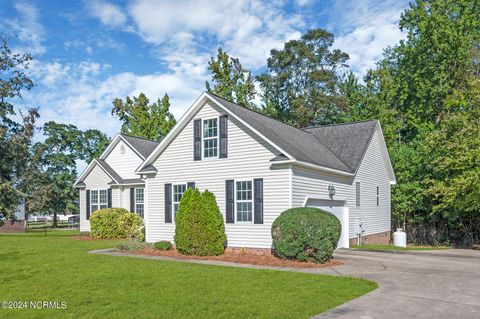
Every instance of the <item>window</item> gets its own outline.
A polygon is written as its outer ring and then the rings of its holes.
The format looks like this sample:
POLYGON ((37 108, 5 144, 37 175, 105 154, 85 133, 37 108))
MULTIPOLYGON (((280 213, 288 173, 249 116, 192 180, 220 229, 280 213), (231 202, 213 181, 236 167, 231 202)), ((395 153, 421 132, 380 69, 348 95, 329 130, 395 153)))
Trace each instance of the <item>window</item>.
POLYGON ((144 188, 135 188, 135 212, 143 218, 144 216, 144 188))
POLYGON ((380 200, 379 191, 379 186, 377 186, 376 189, 376 204, 378 208, 380 200))
POLYGON ((356 182, 356 207, 359 207, 361 203, 360 192, 360 182, 356 182))
POLYGON ((252 181, 236 181, 236 202, 237 222, 252 222, 253 202, 253 198, 252 181))
POLYGON ((218 133, 217 118, 212 119, 207 119, 203 120, 203 157, 208 158, 217 157, 218 151, 218 133))
POLYGON ((92 213, 100 209, 107 208, 108 204, 107 203, 107 190, 91 190, 90 193, 90 197, 91 213, 92 213))
POLYGON ((186 184, 174 184, 173 186, 173 190, 172 194, 173 200, 172 199, 173 205, 173 216, 175 217, 176 214, 178 210, 179 204, 183 194, 186 190, 187 186, 186 184))

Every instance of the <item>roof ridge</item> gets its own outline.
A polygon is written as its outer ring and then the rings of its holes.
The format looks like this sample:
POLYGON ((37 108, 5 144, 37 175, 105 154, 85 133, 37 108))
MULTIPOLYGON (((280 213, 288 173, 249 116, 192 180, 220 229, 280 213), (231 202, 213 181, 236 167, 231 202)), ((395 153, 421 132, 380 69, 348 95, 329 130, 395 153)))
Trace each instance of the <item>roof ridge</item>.
POLYGON ((301 128, 301 130, 313 129, 318 128, 332 127, 337 126, 352 125, 364 123, 369 122, 378 122, 378 119, 374 119, 370 120, 361 120, 352 122, 338 123, 327 124, 323 125, 311 126, 301 128))
POLYGON ((118 133, 122 136, 123 136, 139 139, 151 142, 160 143, 154 140, 143 137, 136 136, 123 133, 118 133))

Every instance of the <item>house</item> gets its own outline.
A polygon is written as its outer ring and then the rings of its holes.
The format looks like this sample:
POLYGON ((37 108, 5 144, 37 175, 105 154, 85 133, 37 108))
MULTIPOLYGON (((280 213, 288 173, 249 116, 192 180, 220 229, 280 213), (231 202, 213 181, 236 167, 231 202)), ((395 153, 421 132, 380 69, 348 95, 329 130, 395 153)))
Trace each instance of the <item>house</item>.
POLYGON ((21 197, 18 204, 12 217, 9 219, 0 220, 0 233, 15 232, 21 232, 25 231, 26 226, 25 215, 25 198, 21 197))
POLYGON ((90 227, 89 218, 92 212, 102 208, 113 207, 121 207, 137 213, 144 218, 145 204, 144 197, 145 181, 135 174, 135 171, 140 165, 151 153, 158 146, 157 142, 141 138, 129 136, 124 134, 118 134, 112 141, 107 148, 98 159, 94 159, 86 168, 76 181, 74 186, 79 189, 80 199, 80 231, 90 231, 90 227))
MULTIPOLYGON (((136 175, 136 180, 144 193, 144 219, 147 241, 173 240, 175 229, 175 216, 183 192, 190 186, 213 192, 224 218, 228 246, 264 249, 272 249, 271 225, 281 212, 289 208, 307 206, 318 207, 332 212, 341 222, 343 230, 338 247, 347 247, 361 239, 363 243, 387 243, 390 239, 391 220, 390 199, 390 188, 396 181, 379 121, 369 121, 298 129, 238 105, 209 93, 204 92, 182 117, 168 135, 131 172, 126 169, 127 158, 115 157, 115 166, 108 159, 109 152, 118 147, 112 143, 98 161, 108 162, 113 170, 122 168, 122 172, 136 175)), ((98 206, 92 206, 92 190, 101 187, 108 194, 123 185, 106 174, 107 169, 98 164, 92 164, 99 168, 94 172, 91 164, 82 175, 81 203, 82 229, 87 229, 86 216, 98 206), (85 206, 88 201, 85 195, 90 190, 90 210, 86 211, 85 206), (101 180, 102 186, 91 184, 90 180, 101 180)), ((121 199, 117 204, 128 208, 121 199)))

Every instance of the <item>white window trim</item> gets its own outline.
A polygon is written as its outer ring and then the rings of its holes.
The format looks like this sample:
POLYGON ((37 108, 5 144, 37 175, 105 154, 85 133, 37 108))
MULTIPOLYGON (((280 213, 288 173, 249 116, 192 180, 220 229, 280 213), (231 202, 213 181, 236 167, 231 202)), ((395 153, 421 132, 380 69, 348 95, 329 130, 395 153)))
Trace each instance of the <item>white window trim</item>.
POLYGON ((254 183, 253 178, 248 178, 246 179, 234 179, 234 217, 235 223, 242 224, 254 224, 254 195, 255 195, 254 190, 254 183), (252 204, 252 220, 250 221, 238 221, 237 202, 251 202, 252 204), (250 181, 252 186, 252 199, 250 200, 242 200, 238 201, 237 198, 237 182, 247 182, 250 181))
POLYGON ((103 209, 99 207, 101 206, 99 205, 105 205, 107 209, 108 207, 108 189, 102 188, 96 188, 92 189, 89 189, 90 193, 89 203, 90 207, 90 214, 93 214, 94 212, 92 208, 93 205, 99 206, 97 210, 103 209), (92 205, 92 191, 97 192, 98 192, 98 201, 97 203, 92 205), (104 191, 102 190, 106 191, 106 199, 105 203, 102 203, 100 200, 100 191, 104 191))
MULTIPOLYGON (((188 183, 186 182, 175 182, 177 183, 172 183, 172 189, 171 194, 172 198, 171 199, 172 204, 171 206, 172 220, 174 223, 176 214, 174 207, 175 207, 175 204, 180 204, 180 200, 179 202, 175 202, 174 199, 174 190, 175 186, 184 185, 185 185, 185 189, 184 193, 188 188, 188 183)), ((182 192, 182 196, 183 198, 183 194, 182 192)))
MULTIPOLYGON (((202 160, 207 160, 218 159, 219 157, 219 145, 220 139, 219 141, 220 120, 218 116, 216 117, 201 118, 201 156, 202 160), (204 139, 205 141, 204 132, 204 121, 210 120, 214 119, 218 120, 217 121, 217 134, 216 138, 217 142, 217 155, 213 157, 205 157, 204 150, 204 139)), ((216 139, 213 137, 209 137, 211 138, 206 138, 207 140, 216 139)))
POLYGON ((143 217, 141 218, 145 218, 145 188, 143 187, 138 187, 134 188, 134 205, 135 213, 138 214, 137 208, 137 204, 142 204, 143 206, 143 217), (141 202, 137 202, 137 189, 143 189, 143 201, 141 202))

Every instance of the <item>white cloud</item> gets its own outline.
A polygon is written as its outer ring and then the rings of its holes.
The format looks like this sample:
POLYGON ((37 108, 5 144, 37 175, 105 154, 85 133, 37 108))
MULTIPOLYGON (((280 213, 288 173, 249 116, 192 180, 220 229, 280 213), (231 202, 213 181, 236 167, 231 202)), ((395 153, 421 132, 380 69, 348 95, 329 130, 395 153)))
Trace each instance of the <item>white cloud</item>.
POLYGON ((178 48, 195 48, 210 55, 215 53, 216 47, 205 48, 204 43, 211 40, 222 45, 227 52, 233 56, 239 57, 243 64, 249 68, 256 69, 264 65, 271 49, 280 47, 287 40, 300 37, 299 29, 305 24, 300 16, 287 14, 283 11, 281 1, 263 2, 247 0, 233 1, 235 0, 222 1, 206 0, 202 1, 188 0, 181 0, 173 2, 157 0, 136 0, 129 5, 129 13, 135 23, 137 31, 146 42, 159 46, 172 48, 176 53, 178 48))
POLYGON ((123 26, 127 20, 127 16, 125 15, 120 7, 105 1, 92 1, 94 0, 86 2, 89 8, 90 14, 94 17, 98 18, 103 24, 108 26, 113 27, 123 26))
POLYGON ((46 48, 43 44, 44 29, 43 28, 39 21, 37 8, 30 4, 22 1, 18 1, 13 5, 18 14, 18 18, 11 18, 1 17, 3 21, 0 25, 5 24, 7 30, 18 37, 18 39, 22 42, 22 46, 15 49, 21 52, 27 52, 34 55, 40 55, 46 53, 46 48))
POLYGON ((367 1, 338 1, 332 11, 331 21, 328 26, 332 29, 337 30, 334 47, 348 53, 350 57, 349 64, 354 72, 361 76, 366 75, 368 69, 375 67, 375 63, 380 60, 384 49, 397 43, 406 36, 399 29, 398 23, 402 11, 408 6, 408 2, 404 1, 388 1, 371 0, 367 1), (350 9, 345 11, 345 6, 350 9))

